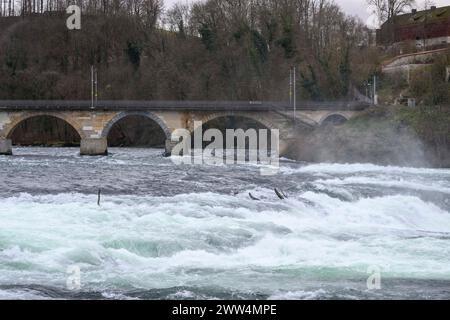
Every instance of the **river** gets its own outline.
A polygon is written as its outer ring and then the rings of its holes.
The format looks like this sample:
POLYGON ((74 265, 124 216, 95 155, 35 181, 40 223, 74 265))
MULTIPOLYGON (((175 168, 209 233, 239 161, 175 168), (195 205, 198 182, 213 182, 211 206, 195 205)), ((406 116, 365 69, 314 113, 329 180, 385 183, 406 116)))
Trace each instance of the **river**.
POLYGON ((450 169, 382 167, 371 164, 312 164, 281 160, 279 174, 261 177, 258 165, 207 166, 175 165, 170 158, 162 158, 160 149, 111 149, 109 157, 79 157, 77 148, 16 148, 12 157, 0 156, 0 299, 211 299, 215 298, 228 299, 450 299, 450 169), (272 190, 276 187, 283 189, 289 198, 281 201, 272 190), (79 287, 71 287, 74 267, 79 271, 79 287), (366 283, 370 275, 379 279, 379 286, 369 288, 366 283), (102 189, 101 203, 97 206, 97 190, 102 189), (249 192, 261 201, 250 200, 249 192))

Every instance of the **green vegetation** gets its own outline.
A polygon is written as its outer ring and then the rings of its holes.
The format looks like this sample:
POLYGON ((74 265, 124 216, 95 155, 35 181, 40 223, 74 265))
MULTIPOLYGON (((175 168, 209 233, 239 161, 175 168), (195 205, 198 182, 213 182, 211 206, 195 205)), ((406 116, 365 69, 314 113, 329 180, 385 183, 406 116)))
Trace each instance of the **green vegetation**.
MULTIPOLYGON (((433 164, 445 166, 450 166, 450 83, 446 77, 446 69, 450 64, 450 54, 444 54, 435 57, 433 63, 422 67, 410 73, 409 84, 407 77, 403 77, 398 74, 393 76, 386 76, 381 79, 380 84, 380 98, 388 107, 380 108, 375 111, 371 111, 364 115, 349 122, 349 124, 367 121, 372 121, 372 118, 377 118, 377 115, 385 119, 384 124, 388 120, 391 125, 396 126, 403 126, 409 128, 420 140, 424 145, 426 153, 434 155, 433 164), (388 106, 401 96, 416 98, 416 107, 410 108, 401 104, 396 106, 388 106)), ((407 102, 401 101, 404 105, 407 102)))
POLYGON ((450 82, 448 81, 446 68, 450 66, 450 54, 442 54, 434 57, 430 64, 424 65, 414 70, 411 70, 409 74, 409 82, 407 72, 402 73, 400 72, 382 75, 379 79, 379 99, 382 104, 388 105, 400 102, 406 105, 406 101, 398 101, 402 97, 410 97, 416 99, 416 104, 424 106, 450 105, 450 82))
POLYGON ((436 156, 440 164, 450 166, 450 106, 419 106, 421 107, 411 108, 402 107, 397 110, 395 119, 411 127, 417 135, 429 148, 436 156))
POLYGON ((422 105, 435 105, 450 104, 450 82, 446 82, 446 67, 450 65, 450 54, 437 57, 435 62, 431 65, 416 71, 412 73, 409 87, 410 95, 418 100, 422 105))
POLYGON ((388 106, 386 107, 375 107, 368 110, 361 115, 351 119, 344 126, 360 130, 367 129, 368 126, 377 127, 410 127, 419 138, 428 143, 435 143, 438 146, 450 148, 450 106, 418 106, 414 108, 410 108, 405 106, 388 106))
POLYGON ((386 165, 417 166, 450 167, 450 107, 421 107, 411 108, 399 106, 378 106, 370 109, 342 125, 336 126, 331 125, 319 127, 310 132, 299 132, 297 144, 293 144, 289 154, 293 158, 306 161, 317 162, 363 163, 368 162, 386 165))
POLYGON ((445 166, 450 166, 450 106, 419 106, 412 108, 401 106, 393 106, 389 107, 381 107, 370 109, 362 115, 347 122, 345 126, 353 130, 360 131, 370 131, 379 133, 388 132, 390 128, 399 131, 405 129, 409 131, 420 140, 424 147, 424 151, 430 153, 429 157, 434 165, 445 166))

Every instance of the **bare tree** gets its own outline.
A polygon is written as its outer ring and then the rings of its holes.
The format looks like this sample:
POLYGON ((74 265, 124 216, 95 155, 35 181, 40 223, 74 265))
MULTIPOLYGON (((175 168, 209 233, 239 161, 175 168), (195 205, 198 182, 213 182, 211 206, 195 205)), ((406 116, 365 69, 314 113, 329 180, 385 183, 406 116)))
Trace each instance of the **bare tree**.
POLYGON ((415 0, 367 0, 368 5, 373 8, 374 12, 377 16, 378 20, 380 24, 391 19, 392 18, 400 14, 405 12, 406 9, 410 8, 415 2, 415 0))
POLYGON ((163 1, 161 0, 143 0, 141 6, 142 10, 141 11, 147 28, 154 28, 160 16, 163 9, 163 1))
POLYGON ((180 35, 184 35, 191 34, 190 25, 189 26, 190 21, 191 7, 187 2, 185 3, 178 2, 173 5, 171 9, 167 11, 166 16, 166 22, 171 31, 177 31, 180 35))

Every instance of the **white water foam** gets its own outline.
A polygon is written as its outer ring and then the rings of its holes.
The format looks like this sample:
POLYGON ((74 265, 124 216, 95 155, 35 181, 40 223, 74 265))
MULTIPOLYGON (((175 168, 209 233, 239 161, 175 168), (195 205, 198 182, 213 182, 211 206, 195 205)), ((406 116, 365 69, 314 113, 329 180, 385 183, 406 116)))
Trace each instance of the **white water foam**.
MULTIPOLYGON (((256 286, 263 290, 258 276, 275 269, 311 274, 326 269, 334 269, 337 277, 343 274, 364 274, 370 265, 382 265, 386 276, 450 279, 450 214, 435 205, 410 196, 396 196, 362 199, 352 202, 342 201, 320 193, 306 192, 279 205, 279 201, 270 198, 271 189, 252 190, 267 197, 261 203, 249 200, 243 193, 235 197, 212 193, 186 194, 168 198, 156 197, 106 196, 101 207, 97 207, 95 197, 78 194, 66 194, 39 196, 23 195, 4 199, 0 211, 0 284, 10 283, 12 279, 17 284, 33 283, 60 286, 65 283, 67 266, 79 265, 83 275, 83 286, 108 289, 134 287, 147 289, 194 284, 198 285, 227 284, 230 288, 254 290, 256 286), (243 285, 240 277, 256 277, 243 285)), ((281 283, 288 291, 293 283, 281 283)), ((268 287, 276 285, 269 282, 268 287)))
POLYGON ((421 191, 432 191, 450 194, 450 180, 445 182, 443 181, 432 181, 431 183, 426 181, 409 181, 401 178, 396 180, 390 179, 383 177, 374 178, 364 177, 348 177, 340 179, 335 178, 331 179, 322 179, 314 181, 316 184, 331 185, 341 186, 358 184, 356 185, 366 185, 384 187, 393 187, 405 189, 409 189, 421 191))
POLYGON ((382 166, 368 163, 364 164, 335 164, 322 163, 318 164, 311 164, 303 166, 299 168, 295 168, 283 167, 280 171, 286 174, 299 173, 314 173, 343 174, 372 173, 403 173, 427 175, 444 175, 450 177, 450 169, 419 168, 409 167, 386 166, 382 166))

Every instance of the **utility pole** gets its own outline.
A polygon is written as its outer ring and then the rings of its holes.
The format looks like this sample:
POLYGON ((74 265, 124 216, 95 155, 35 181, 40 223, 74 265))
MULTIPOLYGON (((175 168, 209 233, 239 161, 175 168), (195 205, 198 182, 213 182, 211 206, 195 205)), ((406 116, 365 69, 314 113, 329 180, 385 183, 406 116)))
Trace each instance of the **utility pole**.
POLYGON ((293 80, 294 94, 293 98, 294 108, 294 125, 296 125, 296 68, 294 65, 293 70, 293 80))
POLYGON ((290 107, 292 107, 292 92, 293 80, 292 69, 291 67, 289 71, 290 75, 289 73, 290 78, 289 87, 289 95, 290 103, 290 107))
POLYGON ((94 67, 95 66, 91 65, 91 109, 94 109, 94 67))
POLYGON ((98 97, 98 73, 96 68, 95 71, 95 80, 94 78, 95 82, 95 105, 97 105, 98 97))
POLYGON ((296 68, 297 67, 293 66, 290 69, 290 76, 289 89, 290 105, 291 109, 293 106, 293 116, 294 124, 296 124, 296 104, 297 100, 296 87, 296 68))
POLYGON ((376 75, 374 75, 373 80, 373 101, 374 105, 378 105, 377 86, 376 84, 377 78, 376 80, 376 75))

